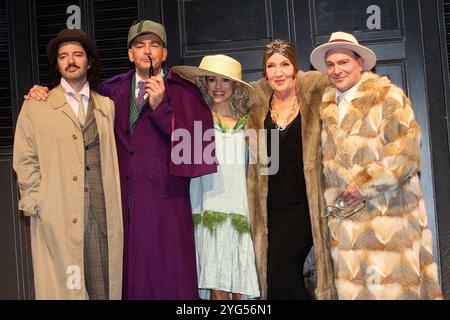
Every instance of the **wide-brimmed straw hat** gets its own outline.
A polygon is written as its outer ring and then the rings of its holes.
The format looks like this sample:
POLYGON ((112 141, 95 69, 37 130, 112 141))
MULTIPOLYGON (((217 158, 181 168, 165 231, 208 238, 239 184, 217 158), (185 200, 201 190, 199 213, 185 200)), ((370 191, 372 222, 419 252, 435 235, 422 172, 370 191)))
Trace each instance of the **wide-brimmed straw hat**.
POLYGON ((63 29, 58 33, 56 37, 52 38, 49 42, 47 46, 47 54, 49 59, 56 54, 60 45, 65 42, 69 42, 73 41, 78 42, 82 45, 90 56, 98 58, 98 51, 97 47, 95 43, 86 33, 79 29, 63 29))
POLYGON ((366 47, 359 44, 356 38, 352 35, 348 33, 342 32, 333 32, 328 42, 317 47, 313 50, 310 56, 310 61, 313 66, 318 70, 325 73, 327 70, 325 59, 327 52, 333 49, 343 48, 344 49, 348 49, 355 52, 364 59, 364 70, 371 70, 375 66, 377 59, 375 53, 370 49, 366 47))
POLYGON ((216 77, 221 76, 232 80, 241 84, 248 89, 254 89, 249 84, 242 80, 242 69, 241 65, 237 60, 225 55, 220 54, 218 55, 209 55, 204 57, 201 61, 199 67, 191 66, 178 66, 172 67, 172 71, 184 78, 194 83, 197 77, 212 76, 216 77))

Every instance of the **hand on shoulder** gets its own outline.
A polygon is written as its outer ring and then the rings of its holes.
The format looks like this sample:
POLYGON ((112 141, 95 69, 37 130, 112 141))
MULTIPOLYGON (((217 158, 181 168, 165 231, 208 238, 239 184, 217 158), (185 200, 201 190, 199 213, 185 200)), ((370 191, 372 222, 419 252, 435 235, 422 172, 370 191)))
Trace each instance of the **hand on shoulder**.
POLYGON ((39 101, 46 101, 48 97, 49 93, 49 88, 44 86, 34 85, 30 90, 27 95, 24 95, 24 100, 27 101, 31 99, 32 98, 39 101))

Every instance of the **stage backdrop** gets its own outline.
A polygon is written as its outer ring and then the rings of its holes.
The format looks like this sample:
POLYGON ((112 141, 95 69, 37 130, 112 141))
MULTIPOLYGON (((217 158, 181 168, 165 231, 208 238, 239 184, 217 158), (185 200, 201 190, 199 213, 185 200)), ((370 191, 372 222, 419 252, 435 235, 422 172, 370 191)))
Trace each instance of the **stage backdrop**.
POLYGON ((245 81, 256 80, 262 76, 262 51, 266 43, 277 38, 290 40, 297 47, 301 68, 310 71, 309 55, 314 47, 327 41, 331 33, 339 30, 353 33, 366 45, 375 51, 378 57, 376 72, 388 76, 406 92, 412 100, 417 119, 423 129, 421 183, 425 198, 429 222, 434 238, 434 251, 439 260, 440 270, 446 297, 450 298, 450 240, 449 189, 450 179, 449 160, 448 75, 448 56, 446 42, 450 36, 450 21, 445 22, 445 17, 450 20, 450 0, 348 0, 344 1, 326 0, 214 0, 59 0, 0 0, 0 191, 0 284, 0 299, 24 299, 33 298, 32 272, 27 222, 17 210, 18 193, 11 162, 14 126, 24 95, 32 84, 48 84, 48 67, 46 53, 46 43, 63 28, 82 28, 95 39, 100 51, 104 79, 133 67, 128 61, 126 41, 129 27, 135 19, 151 19, 165 23, 168 36, 168 66, 183 64, 197 65, 205 54, 225 53, 239 60, 243 65, 245 81))

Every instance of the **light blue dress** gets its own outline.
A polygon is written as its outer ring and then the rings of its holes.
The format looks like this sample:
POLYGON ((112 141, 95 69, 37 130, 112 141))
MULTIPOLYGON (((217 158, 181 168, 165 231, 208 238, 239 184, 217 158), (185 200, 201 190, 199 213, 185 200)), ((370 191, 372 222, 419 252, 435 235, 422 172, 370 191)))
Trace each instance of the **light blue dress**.
POLYGON ((201 299, 209 299, 210 289, 242 294, 244 299, 252 299, 260 296, 255 261, 255 257, 250 229, 246 184, 246 148, 244 138, 245 117, 238 120, 234 129, 226 129, 216 123, 215 128, 216 156, 219 163, 217 173, 207 175, 192 179, 190 191, 195 229, 196 250, 199 292, 201 299))

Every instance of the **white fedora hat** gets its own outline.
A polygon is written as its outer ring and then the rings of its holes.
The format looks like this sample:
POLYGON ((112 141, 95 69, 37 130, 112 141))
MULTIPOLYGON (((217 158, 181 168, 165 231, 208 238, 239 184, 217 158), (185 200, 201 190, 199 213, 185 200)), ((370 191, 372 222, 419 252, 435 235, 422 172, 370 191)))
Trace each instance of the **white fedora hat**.
POLYGON ((355 52, 364 59, 364 70, 371 70, 375 66, 377 59, 375 53, 370 49, 364 46, 360 45, 357 40, 354 36, 348 33, 342 32, 333 32, 328 42, 317 47, 313 50, 310 56, 310 62, 315 68, 321 72, 325 73, 327 70, 325 59, 327 52, 333 49, 341 48, 348 49, 355 52))
POLYGON ((242 68, 240 63, 236 60, 228 56, 219 54, 220 55, 210 55, 203 57, 198 67, 192 66, 175 66, 171 68, 171 70, 186 79, 194 83, 197 77, 208 76, 219 76, 227 78, 242 84, 248 89, 254 89, 249 84, 242 80, 242 68))

